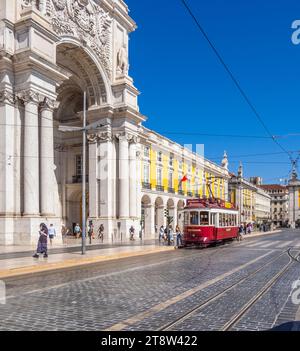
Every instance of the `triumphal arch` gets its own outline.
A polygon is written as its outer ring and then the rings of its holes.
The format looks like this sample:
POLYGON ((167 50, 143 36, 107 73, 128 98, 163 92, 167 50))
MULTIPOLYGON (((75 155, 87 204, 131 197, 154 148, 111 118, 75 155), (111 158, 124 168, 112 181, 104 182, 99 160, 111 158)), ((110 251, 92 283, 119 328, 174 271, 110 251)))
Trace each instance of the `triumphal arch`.
POLYGON ((129 75, 128 36, 137 27, 128 14, 127 5, 121 0, 0 0, 0 200, 0 245, 29 244, 36 241, 39 222, 54 223, 59 232, 62 222, 70 227, 81 220, 81 182, 87 180, 88 216, 96 224, 103 223, 110 238, 127 237, 131 224, 138 225, 141 212, 139 194, 140 153, 138 140, 139 128, 145 118, 139 111, 137 97, 139 93, 129 75), (84 91, 86 95, 88 134, 88 158, 87 169, 88 179, 82 179, 82 131, 62 132, 60 126, 78 127, 82 125, 84 98, 84 91))

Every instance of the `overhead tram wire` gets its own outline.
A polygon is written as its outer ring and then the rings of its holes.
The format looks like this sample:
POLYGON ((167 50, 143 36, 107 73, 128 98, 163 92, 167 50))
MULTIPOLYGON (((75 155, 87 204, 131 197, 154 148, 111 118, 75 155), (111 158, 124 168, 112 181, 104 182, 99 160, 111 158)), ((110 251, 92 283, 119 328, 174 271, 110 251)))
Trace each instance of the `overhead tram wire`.
POLYGON ((292 163, 294 161, 292 157, 288 151, 280 144, 276 138, 271 132, 267 126, 258 112, 256 108, 246 93, 243 89, 238 81, 220 54, 217 49, 208 36, 208 35, 196 17, 188 4, 185 0, 181 0, 182 3, 191 17, 194 21, 204 37, 219 60, 229 75, 235 85, 250 108, 254 114, 269 136, 278 147, 287 155, 292 163))
MULTIPOLYGON (((234 155, 230 155, 230 158, 231 160, 237 158, 239 159, 245 157, 254 157, 263 156, 280 155, 285 154, 285 152, 271 152, 269 153, 260 153, 250 154, 234 155)), ((219 160, 223 158, 219 156, 209 157, 208 155, 208 159, 213 160, 219 160)), ((300 151, 300 150, 289 150, 288 152, 291 154, 295 153, 299 153, 300 151)))

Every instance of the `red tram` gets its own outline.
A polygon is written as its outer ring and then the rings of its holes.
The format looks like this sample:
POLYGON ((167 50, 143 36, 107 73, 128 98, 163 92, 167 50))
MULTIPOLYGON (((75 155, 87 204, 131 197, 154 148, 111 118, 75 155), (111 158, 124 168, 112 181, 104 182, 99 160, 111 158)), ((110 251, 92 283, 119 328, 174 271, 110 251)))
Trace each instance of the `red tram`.
POLYGON ((192 245, 196 245, 204 247, 216 243, 237 238, 238 234, 238 210, 231 203, 218 199, 192 199, 187 200, 187 204, 183 211, 184 229, 184 234, 183 238, 184 246, 192 245))

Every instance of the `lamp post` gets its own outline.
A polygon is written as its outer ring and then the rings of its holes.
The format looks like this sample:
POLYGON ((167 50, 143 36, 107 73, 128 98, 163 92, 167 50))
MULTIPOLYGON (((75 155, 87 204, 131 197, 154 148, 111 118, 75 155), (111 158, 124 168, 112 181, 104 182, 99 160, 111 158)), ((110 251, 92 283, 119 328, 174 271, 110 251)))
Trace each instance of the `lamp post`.
POLYGON ((96 129, 108 126, 108 124, 104 125, 100 123, 96 124, 94 123, 87 126, 86 124, 87 120, 87 109, 86 100, 87 94, 84 90, 83 112, 83 127, 69 126, 59 125, 58 130, 61 132, 78 132, 83 131, 82 140, 83 144, 82 167, 82 240, 81 251, 83 256, 86 252, 86 149, 87 131, 89 130, 96 129))
POLYGON ((90 126, 86 127, 86 91, 84 91, 83 98, 84 99, 83 104, 83 126, 81 127, 69 126, 59 125, 58 130, 61 132, 75 132, 82 131, 83 133, 82 139, 83 143, 82 169, 82 238, 81 251, 83 256, 86 252, 86 140, 87 130, 92 128, 90 126))
POLYGON ((83 113, 83 126, 82 128, 83 132, 83 158, 82 163, 83 161, 82 170, 82 244, 81 251, 82 249, 82 254, 83 256, 86 252, 86 136, 87 132, 86 125, 86 91, 84 91, 83 113))

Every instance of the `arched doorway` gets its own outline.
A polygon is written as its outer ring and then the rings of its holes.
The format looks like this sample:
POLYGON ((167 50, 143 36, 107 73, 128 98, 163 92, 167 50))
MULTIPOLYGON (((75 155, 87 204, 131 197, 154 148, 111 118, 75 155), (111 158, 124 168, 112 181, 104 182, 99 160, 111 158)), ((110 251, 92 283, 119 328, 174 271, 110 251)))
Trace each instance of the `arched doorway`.
MULTIPOLYGON (((55 147, 54 160, 56 170, 55 173, 58 186, 60 205, 62 209, 62 216, 69 226, 78 221, 82 224, 82 204, 81 195, 71 199, 67 194, 74 193, 81 194, 82 182, 86 180, 88 191, 91 182, 94 190, 97 186, 96 174, 89 175, 90 163, 93 162, 96 164, 96 155, 89 158, 89 145, 87 144, 86 172, 87 178, 83 181, 82 176, 83 165, 82 158, 83 151, 82 148, 82 131, 62 132, 58 130, 59 125, 66 125, 69 127, 82 127, 82 122, 84 99, 84 90, 86 94, 87 118, 87 125, 97 121, 99 117, 95 113, 91 116, 90 111, 102 108, 103 104, 107 103, 109 98, 99 65, 83 48, 73 43, 67 43, 62 41, 57 47, 56 63, 68 78, 61 82, 57 90, 57 98, 58 106, 54 112, 54 143, 55 147)), ((87 193, 87 219, 89 215, 89 197, 87 193)), ((98 201, 97 196, 93 196, 93 202, 98 201)), ((94 202, 93 208, 97 207, 94 202)), ((90 195, 95 193, 90 191, 90 195)))
POLYGON ((185 201, 183 200, 179 200, 177 204, 177 223, 179 226, 181 230, 182 231, 183 231, 184 223, 184 217, 182 211, 184 209, 185 205, 185 201))
POLYGON ((166 223, 166 219, 164 213, 164 202, 162 198, 161 197, 157 197, 155 201, 155 232, 157 237, 158 237, 159 229, 162 225, 163 226, 165 227, 166 223))
POLYGON ((143 239, 150 238, 153 234, 154 229, 155 231, 154 224, 153 207, 151 202, 151 198, 147 195, 143 195, 141 202, 141 207, 142 211, 141 216, 141 223, 142 237, 143 239))
POLYGON ((176 209, 175 207, 174 200, 170 198, 167 202, 167 208, 169 215, 169 224, 171 224, 171 226, 175 228, 176 224, 177 216, 177 211, 174 210, 176 209))

